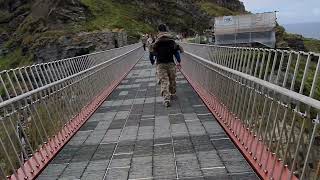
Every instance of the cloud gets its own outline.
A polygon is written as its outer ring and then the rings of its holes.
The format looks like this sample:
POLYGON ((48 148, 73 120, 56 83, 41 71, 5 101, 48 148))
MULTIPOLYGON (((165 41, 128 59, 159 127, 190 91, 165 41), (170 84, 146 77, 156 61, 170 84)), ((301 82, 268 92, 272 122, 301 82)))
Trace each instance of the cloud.
POLYGON ((314 8, 312 11, 312 13, 316 16, 320 16, 320 8, 314 8))
POLYGON ((318 0, 240 0, 243 1, 245 5, 247 10, 253 12, 253 13, 262 12, 279 11, 278 16, 278 21, 282 24, 294 23, 303 22, 319 22, 320 20, 320 8, 320 1, 318 0))

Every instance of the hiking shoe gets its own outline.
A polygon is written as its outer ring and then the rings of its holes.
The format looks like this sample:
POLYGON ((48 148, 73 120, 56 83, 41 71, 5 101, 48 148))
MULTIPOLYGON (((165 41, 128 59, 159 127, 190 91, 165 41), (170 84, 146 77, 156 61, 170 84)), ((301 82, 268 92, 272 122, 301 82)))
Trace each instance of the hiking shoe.
POLYGON ((164 101, 164 106, 166 107, 170 107, 170 101, 164 101))
POLYGON ((177 95, 175 94, 171 94, 170 96, 171 100, 176 100, 177 99, 177 95))

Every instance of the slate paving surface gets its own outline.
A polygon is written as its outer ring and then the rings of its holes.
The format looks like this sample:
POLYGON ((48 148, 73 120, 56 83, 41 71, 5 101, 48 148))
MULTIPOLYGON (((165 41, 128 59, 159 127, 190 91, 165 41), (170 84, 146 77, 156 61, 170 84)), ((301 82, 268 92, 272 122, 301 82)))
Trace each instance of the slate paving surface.
POLYGON ((172 105, 169 109, 164 107, 160 95, 160 87, 156 84, 155 67, 150 65, 147 60, 141 60, 80 130, 46 168, 38 178, 42 180, 61 179, 69 180, 74 179, 97 180, 103 179, 112 180, 146 180, 150 179, 161 180, 187 179, 192 180, 242 180, 252 180, 259 179, 244 158, 225 133, 216 120, 183 76, 179 72, 177 78, 177 99, 172 101, 172 105))

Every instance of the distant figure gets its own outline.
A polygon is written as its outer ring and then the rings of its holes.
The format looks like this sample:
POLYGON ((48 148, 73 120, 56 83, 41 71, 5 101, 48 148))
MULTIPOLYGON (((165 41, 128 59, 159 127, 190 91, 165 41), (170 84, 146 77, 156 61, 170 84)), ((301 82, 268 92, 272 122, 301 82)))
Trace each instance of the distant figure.
POLYGON ((119 48, 119 44, 117 39, 114 39, 114 44, 115 48, 119 48))
POLYGON ((144 51, 146 51, 146 45, 148 37, 148 35, 143 35, 141 40, 142 42, 144 51))
POLYGON ((155 37, 153 35, 149 35, 149 39, 148 37, 146 44, 148 48, 149 52, 149 59, 153 59, 153 55, 154 57, 153 52, 153 51, 152 47, 155 42, 155 37))
POLYGON ((149 52, 153 51, 152 50, 152 45, 155 41, 155 37, 151 35, 149 35, 149 37, 146 42, 146 46, 148 47, 149 52))
POLYGON ((166 25, 162 24, 158 28, 159 32, 156 39, 154 44, 152 46, 152 52, 154 56, 151 56, 150 57, 151 64, 154 64, 155 60, 154 57, 155 55, 156 59, 157 69, 157 73, 159 77, 161 85, 161 94, 164 98, 164 105, 169 108, 171 98, 176 97, 176 65, 178 69, 181 67, 180 64, 181 60, 179 52, 180 49, 178 44, 175 42, 174 38, 168 31, 166 25), (175 64, 174 59, 174 55, 177 61, 177 65, 175 64))

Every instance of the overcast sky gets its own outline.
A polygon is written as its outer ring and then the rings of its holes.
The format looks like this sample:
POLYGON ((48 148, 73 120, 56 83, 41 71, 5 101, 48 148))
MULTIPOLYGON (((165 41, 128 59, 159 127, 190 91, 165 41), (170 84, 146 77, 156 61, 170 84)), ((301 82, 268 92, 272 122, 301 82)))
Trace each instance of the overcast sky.
POLYGON ((241 0, 245 3, 246 10, 250 11, 254 13, 258 12, 262 12, 279 11, 277 14, 279 24, 287 24, 305 22, 320 22, 320 0, 241 0))

